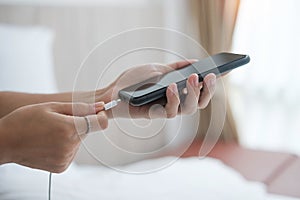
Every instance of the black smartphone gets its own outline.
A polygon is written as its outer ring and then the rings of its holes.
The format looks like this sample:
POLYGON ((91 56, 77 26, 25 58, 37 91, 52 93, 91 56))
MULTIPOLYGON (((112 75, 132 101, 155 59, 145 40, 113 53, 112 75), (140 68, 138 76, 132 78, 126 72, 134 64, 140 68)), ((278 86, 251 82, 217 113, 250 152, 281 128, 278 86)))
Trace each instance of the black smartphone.
POLYGON ((213 73, 219 76, 231 70, 246 64, 250 61, 250 57, 246 55, 227 53, 220 53, 215 55, 205 58, 199 61, 177 70, 172 71, 163 75, 154 77, 141 82, 130 86, 123 89, 119 91, 119 96, 121 100, 129 103, 134 106, 140 106, 156 101, 163 100, 160 102, 164 102, 166 98, 166 90, 168 86, 172 83, 176 83, 178 88, 179 93, 186 85, 186 81, 189 76, 194 73, 198 74, 199 78, 199 82, 203 82, 203 77, 210 73, 213 73))

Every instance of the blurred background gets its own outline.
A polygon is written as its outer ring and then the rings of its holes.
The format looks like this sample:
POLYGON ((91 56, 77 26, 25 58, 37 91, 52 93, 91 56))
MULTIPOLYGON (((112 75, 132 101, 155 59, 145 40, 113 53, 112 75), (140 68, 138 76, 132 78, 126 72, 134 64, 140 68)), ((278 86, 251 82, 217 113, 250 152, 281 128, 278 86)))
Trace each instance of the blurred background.
MULTIPOLYGON (((300 154, 300 124, 300 97, 298 79, 298 74, 300 70, 300 32, 299 17, 300 2, 296 0, 249 0, 209 1, 135 0, 122 1, 118 0, 51 0, 0 0, 0 65, 1 69, 0 80, 1 89, 32 92, 55 92, 72 91, 77 73, 80 65, 91 49, 111 36, 126 30, 141 27, 165 27, 184 33, 201 43, 209 55, 224 51, 246 54, 251 56, 251 63, 229 74, 224 80, 227 97, 217 94, 214 98, 227 104, 227 110, 224 128, 220 140, 227 142, 233 141, 254 149, 262 149, 300 154)), ((132 139, 120 138, 120 131, 116 125, 111 127, 106 131, 111 133, 109 137, 119 145, 129 148, 133 151, 144 149, 152 150, 163 146, 172 135, 174 120, 163 126, 160 134, 150 142, 131 141, 132 139)), ((99 134, 88 138, 86 142, 93 152, 105 152, 104 160, 113 164, 122 164, 146 157, 125 155, 99 134)), ((179 59, 174 57, 157 55, 145 56, 137 55, 114 66, 121 71, 138 64, 153 62, 160 62, 165 63, 179 59)), ((195 51, 189 46, 178 40, 166 37, 162 38, 148 36, 147 41, 163 41, 181 51, 189 58, 200 58, 204 56, 203 52, 195 51)), ((207 109, 196 114, 200 119, 200 128, 196 130, 198 138, 203 138, 209 125, 210 113, 210 105, 207 109)), ((81 89, 89 89, 95 86, 95 75, 93 69, 105 68, 92 62, 93 68, 82 79, 84 83, 81 89)), ((94 163, 95 159, 82 148, 76 161, 84 163, 94 163)), ((183 141, 195 133, 185 125, 181 130, 179 141, 183 141)), ((132 41, 125 41, 116 44, 108 51, 106 55, 115 55, 114 49, 131 45, 132 41)), ((187 123, 199 118, 192 116, 185 119, 187 123)), ((111 75, 111 80, 117 75, 114 70, 111 75)), ((156 121, 153 126, 162 124, 162 121, 156 121)), ((145 38, 137 36, 136 40, 144 40, 145 38)), ((142 134, 152 134, 146 131, 142 134)))
POLYGON ((230 76, 230 99, 234 113, 241 143, 252 148, 266 149, 277 151, 286 151, 300 155, 300 148, 298 144, 300 140, 300 106, 299 102, 300 94, 299 90, 298 77, 300 73, 300 35, 299 14, 300 2, 296 0, 291 0, 283 1, 277 0, 273 1, 267 0, 262 1, 254 0, 243 0, 240 5, 233 44, 233 51, 240 52, 246 52, 253 58, 247 68, 241 69, 239 73, 232 73, 230 76))

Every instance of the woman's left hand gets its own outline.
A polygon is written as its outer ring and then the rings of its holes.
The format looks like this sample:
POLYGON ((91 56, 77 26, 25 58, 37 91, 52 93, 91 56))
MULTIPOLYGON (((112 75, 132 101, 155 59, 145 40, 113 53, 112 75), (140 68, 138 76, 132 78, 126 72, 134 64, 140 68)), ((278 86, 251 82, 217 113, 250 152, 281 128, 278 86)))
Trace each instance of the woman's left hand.
MULTIPOLYGON (((119 117, 132 118, 172 118, 179 114, 192 114, 196 112, 198 108, 203 109, 207 106, 215 91, 216 77, 214 74, 209 74, 204 77, 204 81, 199 83, 197 74, 191 74, 187 80, 185 92, 186 96, 184 101, 180 102, 179 94, 176 83, 169 84, 166 92, 167 102, 164 107, 154 103, 136 107, 124 102, 120 102, 118 106, 107 112, 108 116, 111 118, 119 117)), ((132 68, 124 72, 111 84, 106 88, 104 93, 99 99, 107 102, 114 99, 118 99, 118 94, 119 90, 152 77, 164 74, 174 70, 182 68, 196 61, 197 60, 188 60, 184 61, 181 61, 166 65, 158 64, 148 64, 132 68)))

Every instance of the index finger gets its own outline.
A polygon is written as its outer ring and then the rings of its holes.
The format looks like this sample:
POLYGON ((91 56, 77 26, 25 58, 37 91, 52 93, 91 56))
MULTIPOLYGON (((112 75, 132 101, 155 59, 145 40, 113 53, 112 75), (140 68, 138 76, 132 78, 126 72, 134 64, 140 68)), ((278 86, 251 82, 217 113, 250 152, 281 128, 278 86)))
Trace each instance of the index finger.
POLYGON ((92 104, 82 103, 61 103, 57 102, 51 103, 52 108, 55 112, 66 115, 75 116, 84 116, 98 113, 99 112, 104 108, 104 102, 100 101, 102 102, 97 102, 92 104))
POLYGON ((77 117, 70 116, 68 116, 73 118, 73 125, 79 135, 84 135, 89 133, 103 130, 107 128, 108 124, 108 118, 105 112, 103 111, 102 111, 95 115, 89 115, 81 117, 75 116, 77 117))

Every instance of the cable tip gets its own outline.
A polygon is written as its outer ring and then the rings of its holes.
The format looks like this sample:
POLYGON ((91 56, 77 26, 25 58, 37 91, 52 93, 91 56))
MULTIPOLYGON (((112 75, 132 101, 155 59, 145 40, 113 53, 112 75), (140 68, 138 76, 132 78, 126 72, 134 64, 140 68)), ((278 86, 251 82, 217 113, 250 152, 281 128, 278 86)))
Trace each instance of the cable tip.
POLYGON ((104 106, 104 110, 108 110, 118 105, 118 103, 122 100, 120 99, 116 99, 118 100, 113 100, 110 102, 105 104, 104 106))

